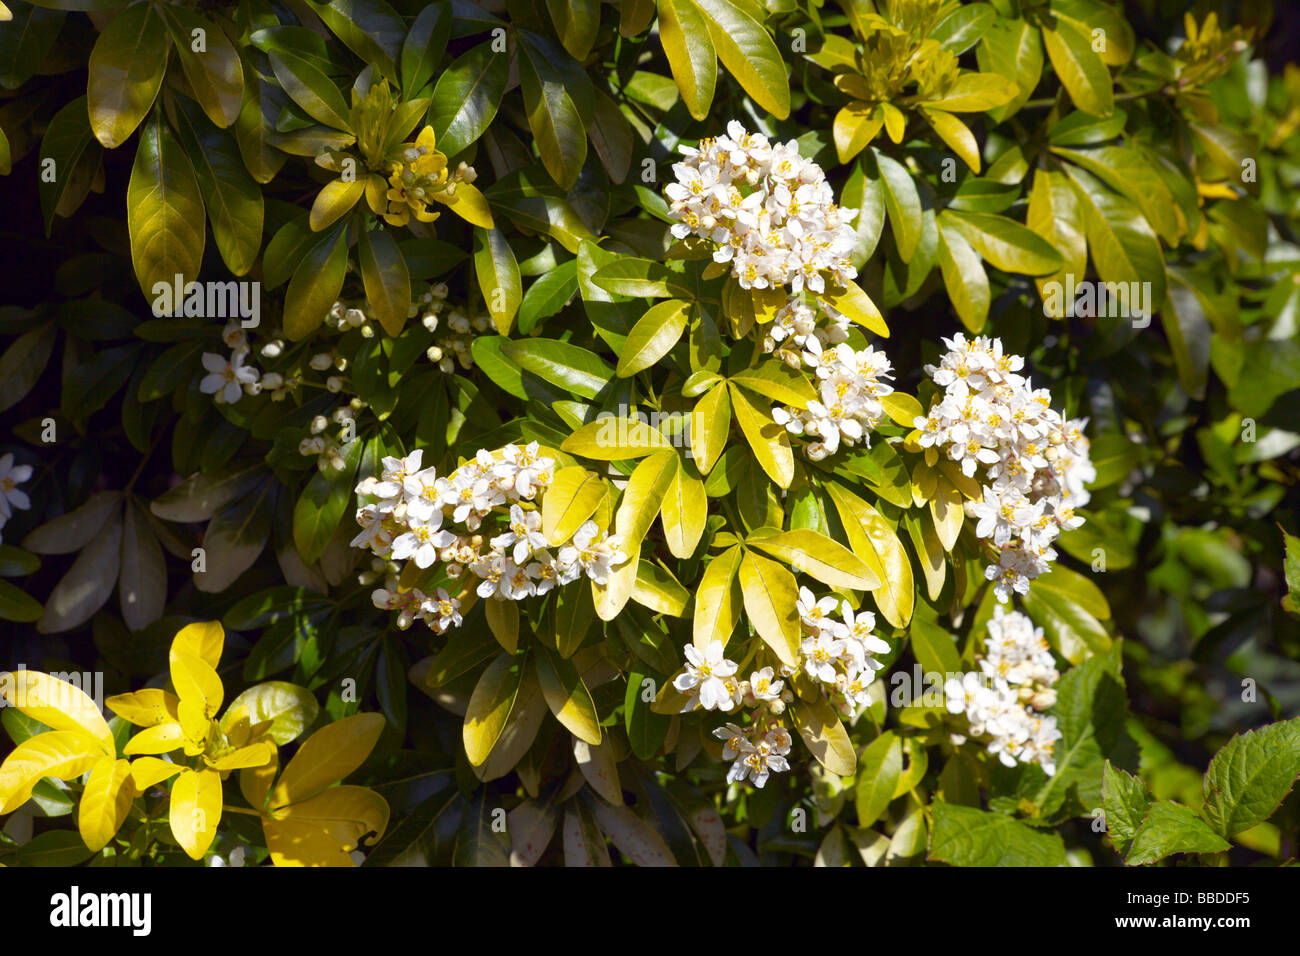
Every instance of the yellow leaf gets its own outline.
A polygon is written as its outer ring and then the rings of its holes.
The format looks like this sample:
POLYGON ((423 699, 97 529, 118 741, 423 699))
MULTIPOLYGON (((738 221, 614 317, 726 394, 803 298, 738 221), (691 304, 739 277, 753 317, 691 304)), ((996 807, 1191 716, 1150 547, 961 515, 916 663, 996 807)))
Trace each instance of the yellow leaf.
POLYGON ((349 854, 369 832, 377 834, 371 841, 377 841, 386 830, 390 813, 388 805, 384 798, 369 788, 354 786, 340 786, 326 791, 289 809, 279 818, 263 817, 263 828, 273 863, 277 866, 318 866, 349 867, 355 865, 349 854))
POLYGON ((242 747, 215 759, 207 761, 212 769, 222 772, 260 767, 268 764, 276 753, 275 744, 269 740, 263 740, 247 746, 242 747))
POLYGON ((168 722, 176 723, 179 719, 177 709, 179 702, 175 696, 163 690, 155 688, 147 688, 136 692, 114 696, 107 699, 106 706, 119 716, 133 724, 143 727, 149 727, 168 722))
POLYGON ((127 760, 104 757, 92 769, 78 807, 78 827, 84 843, 91 850, 97 852, 108 844, 121 827, 136 795, 131 773, 131 764, 127 760))
POLYGON ((758 529, 748 538, 746 543, 779 559, 798 571, 810 574, 818 580, 834 588, 846 588, 860 590, 873 590, 881 585, 880 579, 865 562, 851 551, 829 537, 811 529, 801 528, 773 534, 764 529, 758 529))
POLYGON ((620 377, 628 377, 652 366, 667 354, 680 339, 690 314, 691 304, 679 299, 670 299, 657 303, 644 313, 628 333, 624 347, 620 352, 616 373, 620 377))
POLYGON ((758 324, 766 324, 774 321, 777 314, 788 302, 789 298, 784 289, 769 288, 765 289, 751 288, 750 293, 755 320, 758 324))
POLYGON ((956 543, 964 521, 963 500, 961 493, 947 480, 938 482, 937 493, 929 502, 929 506, 939 540, 945 551, 951 552, 956 543))
MULTIPOLYGON (((203 660, 185 653, 173 651, 171 655, 171 679, 180 700, 178 711, 182 725, 186 724, 185 704, 199 705, 201 714, 207 719, 214 719, 224 699, 224 689, 216 671, 203 660)), ((193 736, 197 732, 201 732, 198 727, 187 727, 187 732, 193 736)))
POLYGON ((905 627, 911 617, 915 601, 914 582, 910 560, 896 534, 876 509, 838 484, 829 481, 825 486, 830 493, 854 553, 869 561, 868 555, 873 556, 880 565, 881 586, 873 591, 877 606, 887 621, 895 627, 905 627))
POLYGON ((68 780, 79 776, 96 765, 105 755, 98 740, 79 729, 73 730, 57 730, 36 735, 18 745, 0 765, 0 815, 13 812, 30 798, 33 787, 42 779, 46 777, 68 780))
POLYGON ((922 518, 920 522, 923 547, 918 549, 922 572, 926 580, 927 593, 932 601, 937 600, 946 579, 947 567, 945 551, 934 528, 933 521, 922 518))
POLYGON ((681 462, 675 472, 663 500, 662 517, 666 540, 670 553, 677 558, 686 559, 693 554, 703 532, 708 515, 707 498, 703 483, 699 478, 689 472, 685 463, 681 462))
POLYGON ((913 429, 915 418, 924 416, 924 412, 917 398, 905 393, 896 391, 881 397, 881 402, 886 414, 897 424, 909 429, 913 429))
POLYGON ((542 531, 551 546, 561 545, 571 539, 581 525, 592 516, 608 493, 608 488, 599 476, 578 465, 563 467, 554 473, 552 482, 546 489, 542 504, 542 531))
POLYGON ((741 590, 734 584, 743 552, 739 545, 734 545, 711 560, 705 569, 695 595, 695 609, 693 621, 693 645, 704 651, 713 640, 721 641, 725 648, 740 616, 742 601, 741 590))
POLYGON ((224 644, 224 631, 220 622, 214 621, 189 624, 180 630, 174 637, 169 654, 187 654, 201 659, 214 670, 218 667, 224 644))
POLYGON ((622 538, 622 547, 625 553, 639 547, 662 504, 669 487, 679 467, 677 453, 670 450, 656 453, 642 461, 630 476, 614 519, 614 529, 622 538))
POLYGON ((610 415, 584 425, 576 430, 561 443, 561 451, 596 460, 619 460, 643 457, 672 447, 670 442, 658 429, 652 428, 644 420, 615 417, 610 415))
POLYGON ((610 621, 624 608, 635 587, 639 566, 640 545, 637 544, 624 563, 611 570, 604 586, 592 580, 592 592, 597 616, 604 621, 610 621))
POLYGON ((271 807, 276 808, 308 799, 351 773, 367 758, 377 742, 385 724, 384 716, 374 713, 361 713, 327 724, 304 741, 275 786, 271 798, 271 807))
POLYGON ((511 655, 503 653, 490 663, 480 677, 471 695, 465 717, 462 734, 466 754, 472 766, 479 766, 485 762, 506 724, 520 686, 522 671, 519 661, 511 655))
POLYGON ((181 765, 162 760, 156 757, 144 756, 131 761, 130 771, 133 784, 137 792, 142 793, 159 783, 172 777, 186 769, 181 765))
POLYGON ((923 108, 922 113, 941 138, 968 166, 976 174, 980 173, 981 164, 978 145, 972 133, 965 124, 950 113, 923 108))
POLYGON ((537 674, 546 703, 559 722, 577 738, 593 745, 598 745, 603 739, 598 715, 590 692, 582 680, 574 663, 551 653, 548 649, 542 648, 536 656, 537 674))
POLYGON ((103 754, 114 755, 116 751, 111 732, 102 714, 91 698, 76 685, 39 671, 18 670, 0 674, 0 701, 55 730, 82 733, 98 741, 103 754))
POLYGON ((239 775, 240 792, 251 806, 259 810, 264 807, 272 785, 279 770, 278 754, 273 754, 270 762, 261 766, 242 770, 239 775))
POLYGON ((890 102, 886 101, 879 105, 884 115, 884 124, 891 141, 897 144, 901 143, 906 123, 906 119, 903 113, 890 102))
POLYGON ((169 808, 169 820, 172 834, 187 855, 196 860, 201 859, 213 841, 222 815, 223 799, 221 776, 215 770, 184 770, 172 785, 169 808))
POLYGON ((454 212, 471 225, 490 230, 495 229, 495 224, 487 200, 476 186, 464 182, 456 184, 456 190, 450 201, 443 198, 443 194, 435 194, 434 198, 445 204, 454 212))
POLYGON ((180 748, 186 739, 184 730, 179 722, 167 722, 145 729, 131 738, 123 749, 123 753, 129 756, 141 754, 155 754, 166 753, 180 748))
POLYGON ((718 69, 714 47, 710 37, 709 23, 693 0, 658 0, 658 26, 661 42, 674 79, 691 116, 700 121, 706 117, 714 95, 718 69))
POLYGON ((701 474, 709 474, 725 447, 730 430, 731 406, 726 383, 720 383, 712 388, 696 405, 692 412, 691 425, 691 444, 693 457, 701 474))
POLYGON ((336 221, 351 210, 364 194, 366 189, 366 180, 346 181, 340 178, 329 182, 318 192, 309 215, 309 226, 314 231, 320 231, 336 221))
POLYGON ((800 700, 790 706, 789 712, 800 735, 815 758, 831 773, 842 776, 855 774, 857 763, 852 743, 841 721, 829 704, 819 696, 809 700, 800 700))
POLYGON ((659 613, 677 617, 683 617, 691 596, 671 572, 660 565, 646 560, 639 560, 636 578, 631 597, 641 605, 659 613))
POLYGON ((820 301, 831 310, 885 338, 889 336, 889 329, 880 311, 862 289, 854 281, 849 281, 844 289, 829 288, 819 296, 820 301))
POLYGON ((793 667, 798 666, 800 621, 797 611, 797 586, 793 574, 774 561, 745 551, 739 567, 739 577, 746 614, 759 635, 783 664, 793 667))
POLYGON ((596 792, 609 802, 621 805, 623 801, 617 766, 612 745, 609 741, 594 745, 576 737, 572 740, 572 750, 575 762, 581 774, 596 792))
POLYGON ((495 596, 486 600, 484 605, 485 615, 490 629, 495 639, 507 653, 512 654, 517 650, 519 630, 519 610, 516 601, 499 598, 495 596))
POLYGON ((794 469, 793 453, 786 430, 775 422, 768 413, 759 410, 743 393, 737 385, 729 384, 731 400, 739 424, 762 469, 780 488, 787 488, 793 479, 794 469))
POLYGON ((861 101, 853 101, 841 109, 835 117, 832 130, 838 156, 841 163, 846 163, 859 153, 875 138, 885 121, 884 111, 861 101))

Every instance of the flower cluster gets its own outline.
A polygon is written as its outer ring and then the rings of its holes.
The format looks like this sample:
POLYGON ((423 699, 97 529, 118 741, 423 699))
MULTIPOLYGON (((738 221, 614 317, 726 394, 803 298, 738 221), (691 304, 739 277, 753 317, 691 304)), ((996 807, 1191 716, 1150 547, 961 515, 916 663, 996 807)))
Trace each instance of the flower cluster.
MULTIPOLYGON (((948 712, 967 716, 970 736, 986 739, 988 751, 1009 767, 1022 763, 1038 764, 1050 775, 1055 773, 1054 744, 1061 736, 1055 717, 1040 714, 1056 702, 1053 686, 1059 676, 1047 640, 1025 614, 997 607, 990 626, 984 655, 978 660, 980 671, 971 671, 945 682, 948 712)), ((965 738, 954 737, 958 744, 965 738)))
POLYGON ((810 303, 801 296, 791 296, 785 305, 780 308, 767 328, 762 345, 765 352, 773 354, 792 368, 815 367, 823 350, 846 341, 849 336, 849 319, 838 313, 822 312, 830 320, 824 325, 818 325, 819 315, 815 303, 810 303))
POLYGON ((727 135, 701 140, 696 148, 682 147, 685 160, 672 166, 677 181, 666 186, 676 239, 696 235, 717 244, 714 261, 729 264, 741 287, 760 289, 788 287, 796 293, 806 288, 819 293, 825 290, 828 275, 833 284, 844 285, 858 274, 849 257, 856 242, 856 233, 850 224, 857 211, 838 208, 821 167, 799 155, 797 141, 772 144, 764 135, 747 133, 736 120, 727 125, 727 135))
POLYGON ((697 708, 732 713, 743 706, 751 708, 749 723, 744 726, 728 723, 713 731, 714 737, 724 741, 723 759, 734 761, 727 775, 728 783, 751 781, 758 789, 763 787, 771 773, 789 771, 788 756, 793 740, 780 719, 793 695, 771 666, 752 672, 748 680, 736 680, 737 664, 725 658, 723 642, 715 640, 702 652, 692 644, 685 648, 687 664, 672 685, 687 697, 683 713, 697 708))
POLYGON ((801 587, 797 604, 804 636, 801 646, 801 668, 808 676, 820 684, 844 716, 849 716, 869 702, 869 687, 883 666, 875 655, 889 652, 889 644, 874 634, 875 616, 870 611, 855 612, 847 600, 840 602, 830 595, 817 599, 807 587, 801 587), (835 618, 837 609, 842 617, 835 618))
POLYGON ((804 449, 811 460, 820 460, 835 452, 842 445, 851 446, 860 441, 869 446, 869 435, 885 412, 880 399, 894 390, 885 380, 891 378, 892 366, 885 353, 868 346, 858 352, 843 343, 821 351, 817 337, 807 336, 802 354, 804 362, 815 370, 821 400, 810 401, 805 410, 779 406, 772 409, 773 418, 792 434, 809 436, 814 439, 804 449))
MULTIPOLYGON (((351 545, 367 548, 386 561, 410 561, 423 572, 440 562, 447 579, 459 579, 467 570, 479 580, 472 590, 478 598, 521 600, 586 576, 603 585, 612 569, 627 560, 619 536, 605 534, 594 521, 586 521, 569 540, 552 549, 542 533, 539 506, 553 475, 554 460, 541 454, 536 441, 522 448, 512 444, 498 451, 482 450, 447 476, 439 477, 433 467, 423 468, 421 448, 403 458, 385 457, 381 475, 366 478, 355 487, 358 495, 371 500, 357 508, 356 519, 362 529, 351 545), (443 526, 448 521, 465 529, 457 532, 443 526)), ((399 611, 398 626, 407 627, 417 617, 438 633, 461 623, 462 600, 439 587, 434 593, 399 587, 395 575, 371 595, 376 607, 399 611)))
POLYGON ((467 370, 474 366, 471 351, 473 342, 478 334, 491 332, 493 327, 490 315, 483 311, 474 311, 462 306, 447 306, 448 289, 445 283, 434 284, 417 300, 412 309, 419 313, 422 326, 431 334, 443 329, 426 352, 426 357, 443 372, 450 374, 461 368, 467 370))
POLYGON ((945 393, 925 416, 914 419, 922 448, 942 448, 968 478, 983 470, 983 501, 967 503, 967 513, 978 521, 975 534, 999 549, 999 560, 985 570, 987 579, 995 581, 997 600, 1007 602, 1012 592, 1026 594, 1031 580, 1045 572, 1057 554, 1051 545, 1062 531, 1079 527, 1084 521, 1073 511, 1090 500, 1085 486, 1096 477, 1083 428, 1087 420, 1066 420, 1052 408, 1048 389, 1034 389, 1028 377, 1018 374, 1025 361, 1020 356, 1004 352, 1001 340, 979 337, 969 342, 961 333, 943 341, 949 350, 937 365, 924 368, 945 393))
POLYGON ((456 187, 459 182, 473 183, 476 177, 475 170, 462 162, 455 171, 449 170, 447 157, 436 148, 434 129, 425 125, 415 141, 402 148, 399 160, 390 164, 389 187, 386 194, 387 204, 383 219, 392 226, 405 226, 413 215, 420 222, 434 222, 441 213, 428 211, 428 203, 435 201, 445 204, 454 202, 456 187))
POLYGON ((31 506, 28 495, 16 487, 31 478, 33 471, 32 465, 15 465, 13 453, 7 453, 0 457, 0 530, 12 516, 13 509, 28 510, 31 506))
POLYGON ((725 742, 723 758, 734 761, 728 773, 728 782, 742 782, 747 779, 761 789, 771 772, 786 771, 792 738, 780 719, 794 696, 785 681, 801 671, 819 685, 843 716, 850 716, 869 702, 868 688, 883 665, 874 655, 888 652, 890 646, 874 634, 875 618, 871 612, 855 613, 847 600, 841 604, 829 595, 818 600, 807 587, 801 588, 798 603, 804 634, 798 668, 768 666, 752 672, 748 680, 737 679, 738 664, 726 658, 722 641, 714 641, 703 651, 690 644, 685 649, 687 664, 674 681, 675 689, 686 696, 683 713, 697 708, 732 713, 743 707, 750 708, 748 724, 728 723, 713 731, 715 737, 725 742))

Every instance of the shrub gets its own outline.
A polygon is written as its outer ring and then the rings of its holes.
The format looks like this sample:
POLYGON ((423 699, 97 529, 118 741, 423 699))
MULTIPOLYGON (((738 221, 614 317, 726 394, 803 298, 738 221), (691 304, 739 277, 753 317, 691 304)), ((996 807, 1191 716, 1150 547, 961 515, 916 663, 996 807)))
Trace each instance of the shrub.
POLYGON ((146 0, 10 0, 0 32, 0 158, 30 267, 21 304, 1 308, 0 406, 15 420, 0 463, 0 616, 14 623, 2 721, 15 746, 0 769, 4 864, 79 863, 97 856, 171 864, 696 864, 1039 865, 1278 859, 1294 856, 1299 771, 1296 588, 1300 273, 1295 242, 1300 73, 1270 71, 1268 5, 1134 17, 1102 0, 843 0, 839 6, 752 0, 228 2, 189 7, 146 0))

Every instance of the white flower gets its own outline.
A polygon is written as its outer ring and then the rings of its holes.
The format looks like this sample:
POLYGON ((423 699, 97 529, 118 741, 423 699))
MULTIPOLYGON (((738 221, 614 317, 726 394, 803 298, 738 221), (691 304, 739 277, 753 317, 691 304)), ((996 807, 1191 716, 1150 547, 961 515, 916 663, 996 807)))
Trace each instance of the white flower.
POLYGON ((827 596, 817 600, 808 587, 800 587, 797 609, 804 624, 818 631, 838 631, 842 626, 830 616, 836 611, 838 604, 834 596, 827 596))
POLYGON ((408 477, 420 471, 423 449, 416 449, 404 458, 385 456, 382 460, 383 469, 379 480, 374 487, 373 494, 384 499, 396 498, 404 494, 406 481, 408 477))
POLYGON ((30 479, 33 472, 32 465, 14 465, 15 458, 11 452, 0 456, 0 517, 7 519, 12 515, 12 509, 26 510, 30 509, 30 501, 26 493, 18 489, 17 485, 30 479))
POLYGON ((674 687, 680 692, 689 695, 689 703, 693 706, 695 698, 705 710, 724 709, 731 704, 733 692, 727 681, 736 673, 737 665, 724 657, 724 649, 722 641, 712 641, 703 654, 694 645, 688 644, 684 650, 688 663, 683 672, 674 681, 674 687))
POLYGON ((682 147, 685 160, 672 166, 677 181, 664 187, 675 223, 670 230, 679 240, 693 234, 715 243, 714 262, 727 263, 743 288, 788 288, 797 293, 805 287, 818 293, 825 289, 827 277, 842 286, 858 274, 849 258, 858 238, 850 223, 857 211, 839 209, 821 168, 799 155, 796 141, 773 145, 764 136, 747 133, 739 123, 731 121, 726 136, 702 140, 696 148, 682 147))
POLYGON ((209 374, 202 379, 199 386, 202 393, 214 395, 214 400, 228 404, 235 404, 241 396, 245 385, 255 383, 259 377, 256 369, 243 364, 245 353, 236 351, 229 361, 216 353, 202 353, 202 364, 209 374))
POLYGON ((408 525, 409 530, 395 538, 392 545, 392 557, 397 560, 412 559, 418 568, 425 569, 431 566, 437 559, 438 551, 456 540, 456 536, 445 530, 439 530, 440 514, 437 522, 414 522, 408 525))
POLYGON ((532 552, 543 549, 546 545, 546 538, 541 532, 541 513, 535 510, 525 511, 519 504, 513 504, 510 511, 510 519, 507 532, 491 539, 491 546, 495 549, 505 550, 513 547, 513 559, 516 564, 523 565, 532 552))
POLYGON ((626 561, 628 556, 620 549, 621 537, 598 533, 598 527, 594 521, 587 521, 576 531, 571 545, 564 546, 559 552, 558 561, 563 566, 579 565, 590 578, 603 585, 607 582, 610 569, 626 561))

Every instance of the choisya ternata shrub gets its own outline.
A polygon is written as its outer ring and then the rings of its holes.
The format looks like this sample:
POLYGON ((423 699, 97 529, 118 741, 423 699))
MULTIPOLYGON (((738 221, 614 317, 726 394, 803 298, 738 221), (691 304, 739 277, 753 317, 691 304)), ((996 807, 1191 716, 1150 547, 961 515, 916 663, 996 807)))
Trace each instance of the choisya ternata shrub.
MULTIPOLYGON (((0 109, 0 169, 55 163, 39 190, 46 230, 125 208, 125 230, 95 229, 96 251, 70 255, 50 302, 0 315, 15 381, 0 396, 37 416, 0 462, 0 522, 19 523, 1 563, 0 612, 45 634, 86 632, 114 691, 100 706, 54 668, 5 672, 11 752, 0 769, 4 812, 67 818, 90 853, 171 862, 369 863, 955 863, 1155 862, 1173 854, 1280 853, 1296 766, 1267 756, 1296 735, 1294 720, 1233 738, 1209 766, 1202 797, 1169 782, 1162 728, 1128 712, 1129 680, 1166 691, 1158 632, 1114 573, 1168 550, 1140 576, 1201 633, 1215 629, 1180 559, 1233 594, 1210 604, 1244 614, 1237 521, 1280 570, 1295 444, 1271 407, 1300 382, 1294 327, 1294 137, 1300 101, 1293 73, 1270 82, 1254 48, 1267 20, 1188 16, 1158 42, 1137 39, 1117 6, 1097 0, 883 0, 832 5, 724 0, 599 3, 234 3, 198 10, 145 0, 79 13, 51 3, 9 5, 23 33, 0 31, 16 95, 0 109), (107 440, 132 466, 95 484, 54 468, 42 446, 101 456, 107 440), (64 358, 54 437, 43 438, 42 375, 57 344, 64 358), (1260 451, 1234 452, 1231 434, 1249 418, 1266 430, 1260 451), (1191 467, 1233 494, 1206 495, 1171 476, 1191 467), (45 585, 38 556, 80 555, 45 585), (53 55, 65 38, 91 51, 79 65, 53 55), (1175 437, 1203 415, 1192 452, 1175 437)), ((41 835, 0 844, 0 863, 37 860, 41 835)))

